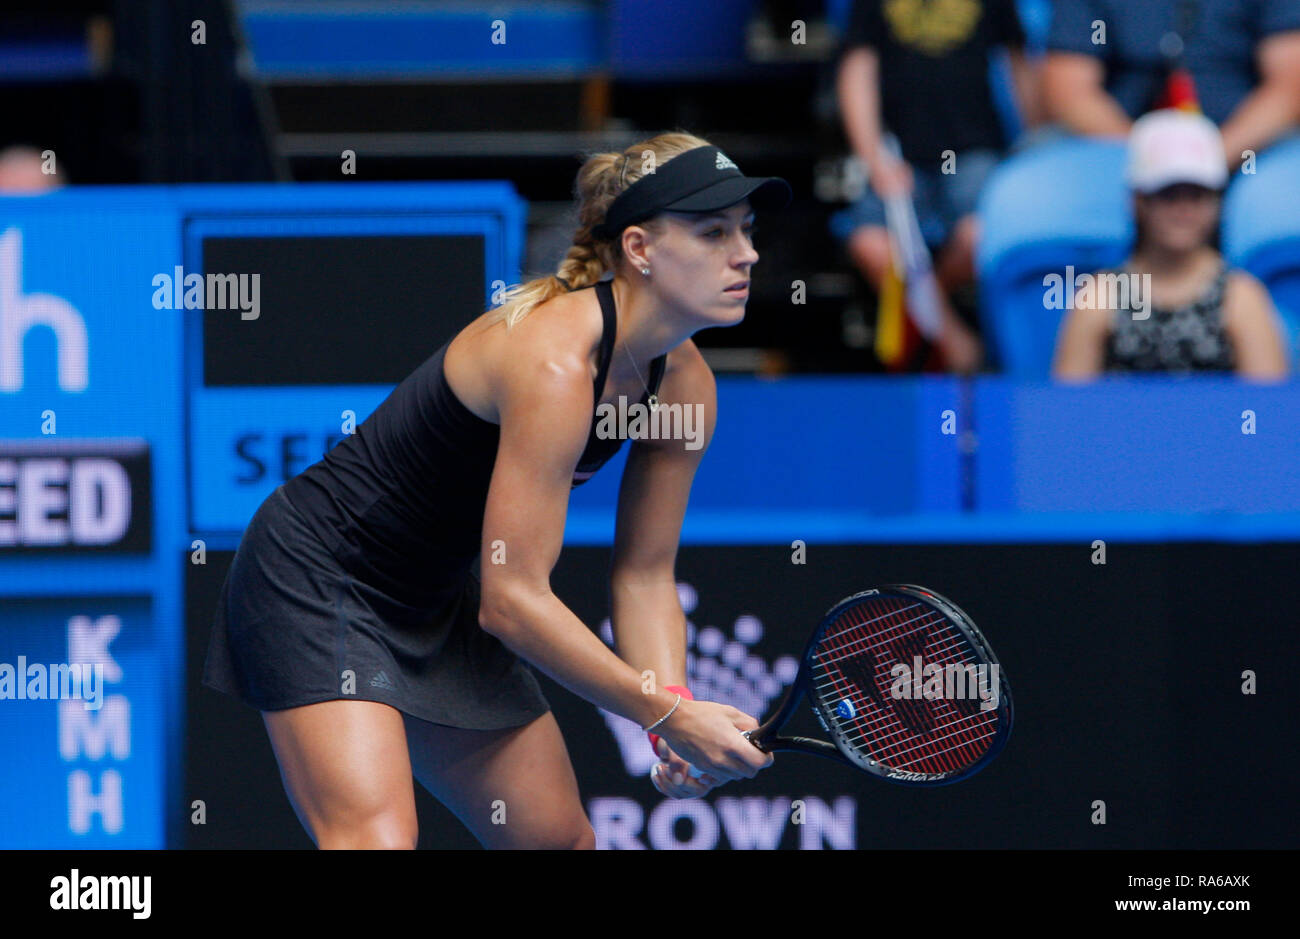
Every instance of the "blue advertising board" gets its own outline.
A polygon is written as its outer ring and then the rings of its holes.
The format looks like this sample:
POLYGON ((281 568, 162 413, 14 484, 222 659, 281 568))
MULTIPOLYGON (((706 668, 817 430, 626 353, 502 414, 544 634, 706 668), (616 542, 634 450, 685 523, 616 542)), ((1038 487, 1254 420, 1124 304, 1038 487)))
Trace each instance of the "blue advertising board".
POLYGON ((164 798, 178 768, 166 743, 181 728, 181 547, 187 540, 181 479, 182 368, 180 320, 151 306, 149 281, 177 252, 181 222, 169 196, 105 191, 100 199, 58 193, 38 199, 8 199, 0 203, 0 621, 0 805, 0 847, 161 847, 165 840, 164 798), (38 679, 61 665, 100 666, 102 706, 90 710, 38 679))
MULTIPOLYGON (((0 848, 164 848, 190 813, 182 788, 184 647, 183 574, 186 563, 204 563, 209 539, 236 541, 253 508, 280 480, 251 473, 259 436, 274 440, 288 460, 275 463, 276 472, 302 469, 338 439, 340 410, 367 415, 388 389, 351 383, 338 387, 206 386, 204 334, 220 334, 224 318, 243 319, 250 280, 233 280, 221 310, 208 310, 208 283, 190 294, 188 274, 203 272, 203 246, 240 240, 343 237, 424 240, 425 255, 453 242, 452 259, 462 265, 461 307, 487 307, 491 292, 518 275, 525 205, 507 183, 377 185, 77 187, 30 198, 0 198, 0 768, 0 848), (315 439, 315 453, 299 448, 299 431, 315 439), (76 694, 88 690, 99 699, 94 707, 76 694)), ((284 327, 285 297, 271 297, 263 322, 284 327)))

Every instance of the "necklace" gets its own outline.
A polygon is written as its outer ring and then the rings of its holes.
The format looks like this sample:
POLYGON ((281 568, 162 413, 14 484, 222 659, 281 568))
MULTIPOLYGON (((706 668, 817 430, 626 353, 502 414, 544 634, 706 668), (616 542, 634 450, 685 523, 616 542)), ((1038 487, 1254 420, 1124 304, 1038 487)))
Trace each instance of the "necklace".
MULTIPOLYGON (((628 347, 625 342, 624 348, 628 358, 631 362, 639 380, 648 395, 647 399, 647 403, 652 413, 656 410, 658 402, 656 394, 651 393, 642 376, 628 347)), ((613 284, 611 283, 610 291, 613 296, 613 284)), ((616 306, 617 306, 617 298, 614 298, 616 306)))
POLYGON ((642 376, 626 344, 624 345, 625 351, 635 370, 639 381, 641 382, 648 396, 647 401, 651 411, 654 412, 658 403, 656 394, 651 393, 642 376))

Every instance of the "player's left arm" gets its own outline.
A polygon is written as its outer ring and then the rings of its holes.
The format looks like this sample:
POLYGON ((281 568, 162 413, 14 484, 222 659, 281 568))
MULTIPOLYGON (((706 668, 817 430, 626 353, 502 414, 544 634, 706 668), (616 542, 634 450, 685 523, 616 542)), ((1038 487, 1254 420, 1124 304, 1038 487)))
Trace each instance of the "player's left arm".
MULTIPOLYGON (((710 442, 716 422, 716 385, 711 371, 691 339, 670 352, 658 392, 659 409, 670 419, 659 426, 674 433, 660 439, 641 439, 633 441, 620 486, 611 574, 611 621, 618 655, 647 677, 648 690, 673 685, 687 687, 685 618, 676 589, 675 564, 681 529, 695 472, 710 442)), ((658 754, 665 762, 656 767, 652 780, 661 793, 676 798, 699 798, 719 782, 712 777, 690 778, 688 764, 660 740, 658 754)))
POLYGON ((659 410, 665 413, 661 429, 674 432, 666 439, 639 439, 632 442, 620 486, 611 572, 611 620, 617 654, 640 672, 652 671, 657 686, 686 684, 685 653, 685 620, 676 589, 675 562, 683 521, 695 472, 711 440, 716 420, 716 387, 714 376, 693 342, 689 339, 670 352, 658 392, 659 410))

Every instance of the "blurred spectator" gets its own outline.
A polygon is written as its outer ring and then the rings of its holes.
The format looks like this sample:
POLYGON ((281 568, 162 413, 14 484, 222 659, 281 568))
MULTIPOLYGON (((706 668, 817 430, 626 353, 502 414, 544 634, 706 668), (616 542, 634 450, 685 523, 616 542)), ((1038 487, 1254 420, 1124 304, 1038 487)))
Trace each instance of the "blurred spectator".
POLYGON ((1300 0, 1056 0, 1043 72, 1044 102, 1049 117, 1077 135, 1125 136, 1134 118, 1161 105, 1172 72, 1179 68, 1190 74, 1200 109, 1221 128, 1228 165, 1233 171, 1241 164, 1244 150, 1260 151, 1291 128, 1300 117, 1300 0))
POLYGON ((879 293, 892 263, 884 200, 900 192, 912 195, 923 237, 937 251, 933 267, 941 290, 942 330, 938 344, 950 369, 960 372, 977 371, 983 357, 982 344, 969 325, 954 311, 946 293, 973 283, 977 226, 974 211, 979 192, 1007 146, 989 83, 990 58, 1000 46, 1010 47, 1013 82, 1025 124, 1036 121, 1035 88, 1023 50, 1025 39, 1013 0, 947 0, 941 4, 916 0, 857 0, 853 7, 838 66, 837 88, 842 120, 851 150, 867 170, 869 191, 832 219, 832 228, 863 275, 879 293))
POLYGON ((1053 373, 1057 379, 1086 379, 1104 372, 1188 373, 1235 370, 1241 376, 1268 379, 1285 377, 1287 366, 1279 322, 1265 287, 1249 273, 1229 268, 1214 244, 1218 227, 1222 192, 1230 175, 1219 131, 1207 117, 1176 110, 1158 110, 1135 121, 1129 142, 1127 181, 1132 192, 1137 234, 1132 252, 1121 267, 1086 276, 1059 333, 1053 373))
MULTIPOLYGON (((60 172, 47 172, 52 164, 43 157, 41 152, 29 146, 11 146, 0 152, 0 194, 39 193, 58 188, 65 183, 64 175, 60 172)), ((52 165, 57 171, 57 161, 52 165)))

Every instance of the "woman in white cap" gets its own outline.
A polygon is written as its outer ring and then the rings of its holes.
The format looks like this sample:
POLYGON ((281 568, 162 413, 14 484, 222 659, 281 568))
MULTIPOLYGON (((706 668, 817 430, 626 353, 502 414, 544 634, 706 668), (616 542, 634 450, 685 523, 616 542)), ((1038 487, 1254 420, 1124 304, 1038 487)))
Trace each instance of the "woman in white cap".
POLYGON ((1256 379, 1280 379, 1287 374, 1285 347, 1275 310, 1265 287, 1246 271, 1230 269, 1216 246, 1222 196, 1229 176, 1219 129, 1205 116, 1171 109, 1150 112, 1135 122, 1129 139, 1127 181, 1132 192, 1137 234, 1129 256, 1119 268, 1096 273, 1091 284, 1080 290, 1059 334, 1053 373, 1058 379, 1088 379, 1103 373, 1157 373, 1230 372, 1256 379))
POLYGON ((742 736, 758 722, 732 706, 693 699, 686 685, 686 627, 673 566, 692 480, 715 423, 714 376, 690 337, 698 330, 742 321, 753 264, 752 212, 786 204, 791 189, 781 178, 746 178, 723 151, 690 134, 670 133, 586 160, 576 178, 578 232, 558 271, 507 292, 504 304, 481 315, 430 356, 345 440, 266 499, 244 532, 220 599, 203 681, 261 710, 291 804, 318 847, 415 847, 417 834, 413 775, 489 848, 591 848, 595 843, 560 730, 526 661, 586 699, 657 734, 654 785, 668 797, 696 797, 718 783, 752 777, 773 760, 742 736), (624 441, 602 431, 601 411, 623 397, 651 409, 691 408, 704 432, 698 440, 636 438, 622 476, 609 587, 617 655, 551 592, 549 578, 562 546, 569 493, 613 457, 624 441))

